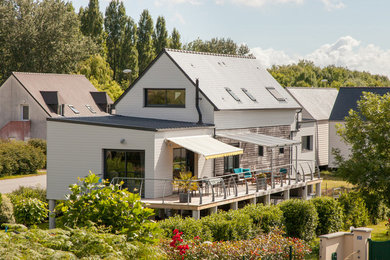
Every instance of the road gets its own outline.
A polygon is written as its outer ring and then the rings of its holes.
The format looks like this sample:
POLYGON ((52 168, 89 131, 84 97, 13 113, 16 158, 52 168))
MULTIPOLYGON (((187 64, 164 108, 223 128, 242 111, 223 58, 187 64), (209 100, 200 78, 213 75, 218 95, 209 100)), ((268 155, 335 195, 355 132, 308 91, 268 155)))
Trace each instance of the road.
POLYGON ((33 187, 37 186, 42 188, 46 188, 46 175, 38 175, 40 176, 35 176, 19 178, 12 179, 0 180, 0 193, 9 193, 13 191, 14 190, 18 189, 19 186, 26 186, 33 187))

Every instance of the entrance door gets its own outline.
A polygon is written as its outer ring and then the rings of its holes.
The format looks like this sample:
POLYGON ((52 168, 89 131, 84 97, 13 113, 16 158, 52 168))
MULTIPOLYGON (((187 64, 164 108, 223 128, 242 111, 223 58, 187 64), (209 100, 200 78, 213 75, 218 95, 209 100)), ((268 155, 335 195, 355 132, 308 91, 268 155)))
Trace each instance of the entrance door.
POLYGON ((180 172, 191 172, 193 176, 195 175, 194 170, 194 165, 195 157, 193 152, 188 150, 184 148, 174 148, 173 151, 173 178, 178 178, 180 172))

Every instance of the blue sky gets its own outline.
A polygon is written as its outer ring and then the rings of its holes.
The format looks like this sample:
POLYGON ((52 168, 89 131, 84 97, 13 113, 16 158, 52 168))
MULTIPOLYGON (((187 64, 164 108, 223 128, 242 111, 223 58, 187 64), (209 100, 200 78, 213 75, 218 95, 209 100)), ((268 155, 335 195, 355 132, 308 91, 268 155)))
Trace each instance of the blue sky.
MULTIPOLYGON (((246 43, 251 48, 254 55, 267 67, 273 64, 288 64, 304 58, 313 60, 317 64, 323 66, 334 64, 348 67, 352 69, 365 70, 375 73, 390 75, 390 17, 388 13, 390 9, 390 1, 380 0, 365 1, 361 0, 125 0, 126 13, 137 22, 143 9, 149 9, 155 21, 158 15, 163 15, 167 21, 167 27, 170 32, 175 26, 181 34, 183 42, 188 42, 197 38, 208 39, 215 37, 229 37, 239 43, 246 43)), ((77 11, 80 6, 87 6, 88 0, 72 1, 77 11)), ((100 0, 101 11, 104 12, 109 2, 108 0, 100 0)))

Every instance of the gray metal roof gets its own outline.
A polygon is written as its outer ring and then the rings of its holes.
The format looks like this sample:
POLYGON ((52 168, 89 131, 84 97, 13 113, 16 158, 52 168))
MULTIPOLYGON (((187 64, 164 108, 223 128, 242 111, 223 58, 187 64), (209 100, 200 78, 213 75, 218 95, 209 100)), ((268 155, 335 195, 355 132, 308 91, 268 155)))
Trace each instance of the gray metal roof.
POLYGON ((285 108, 294 109, 300 108, 300 106, 291 96, 271 75, 267 70, 262 67, 259 61, 254 58, 239 56, 214 54, 166 49, 168 55, 184 72, 194 82, 199 78, 199 85, 200 89, 213 104, 217 109, 224 110, 249 109, 281 109, 285 108), (279 101, 267 90, 267 86, 273 88, 286 100, 284 101, 279 101), (228 88, 238 97, 240 101, 236 101, 225 89, 228 88), (242 88, 245 88, 256 100, 255 102, 243 92, 242 88))
POLYGON ((268 147, 282 147, 296 145, 300 143, 299 141, 286 139, 281 138, 262 134, 252 133, 217 133, 217 137, 218 136, 230 139, 258 145, 268 147))
POLYGON ((390 87, 342 87, 340 89, 330 116, 330 120, 335 121, 343 121, 348 114, 350 109, 357 110, 357 101, 361 99, 363 92, 371 92, 376 94, 383 95, 390 92, 390 87))
POLYGON ((321 88, 299 87, 288 87, 287 89, 303 108, 304 110, 302 115, 306 118, 312 118, 318 120, 328 120, 329 118, 334 104, 338 93, 338 90, 334 88, 321 88))
POLYGON ((55 121, 71 123, 93 125, 112 127, 125 128, 142 130, 151 131, 156 131, 165 129, 190 128, 203 128, 212 127, 215 125, 209 124, 200 124, 189 122, 185 122, 169 120, 154 119, 148 118, 132 117, 116 115, 111 115, 107 116, 85 117, 76 117, 54 118, 48 118, 47 121, 55 121))

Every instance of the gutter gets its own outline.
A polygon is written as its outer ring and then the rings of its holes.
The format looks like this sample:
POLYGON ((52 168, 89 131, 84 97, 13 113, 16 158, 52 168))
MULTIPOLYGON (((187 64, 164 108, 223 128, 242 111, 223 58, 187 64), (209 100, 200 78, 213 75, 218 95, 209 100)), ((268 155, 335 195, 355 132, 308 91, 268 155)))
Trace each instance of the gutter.
POLYGON ((195 104, 198 114, 199 117, 198 124, 203 124, 202 118, 202 114, 199 106, 199 99, 200 101, 199 94, 200 91, 199 86, 199 79, 196 79, 196 85, 195 83, 196 89, 195 104))

